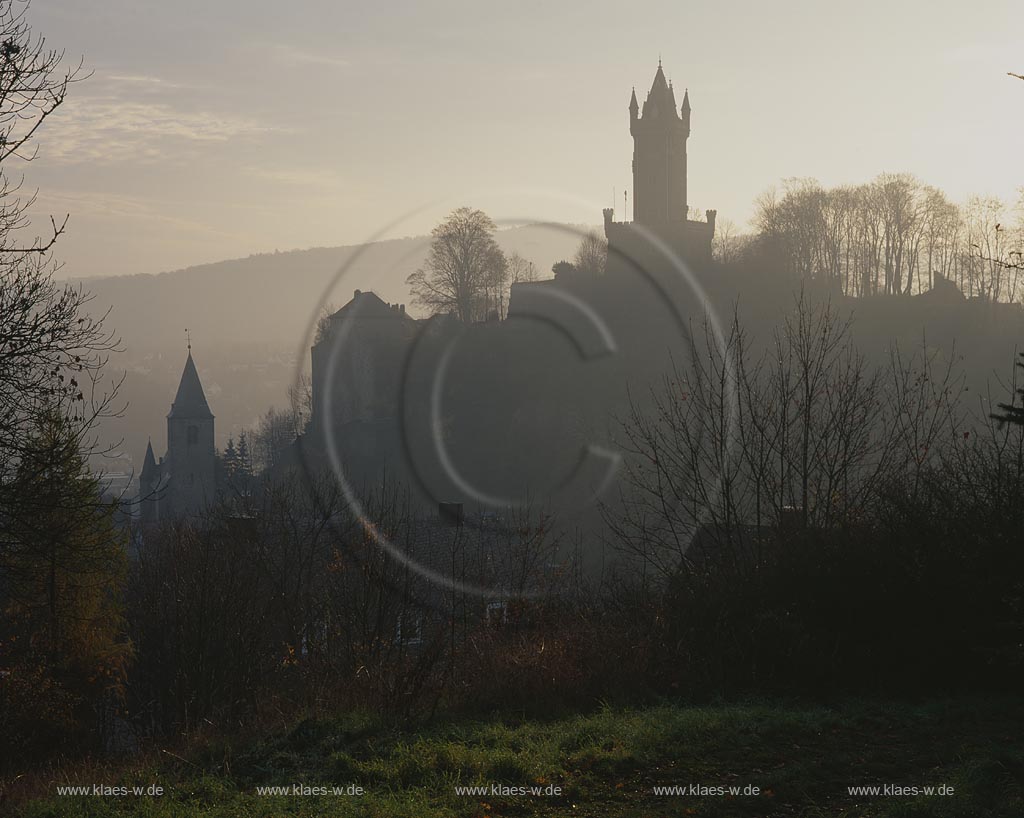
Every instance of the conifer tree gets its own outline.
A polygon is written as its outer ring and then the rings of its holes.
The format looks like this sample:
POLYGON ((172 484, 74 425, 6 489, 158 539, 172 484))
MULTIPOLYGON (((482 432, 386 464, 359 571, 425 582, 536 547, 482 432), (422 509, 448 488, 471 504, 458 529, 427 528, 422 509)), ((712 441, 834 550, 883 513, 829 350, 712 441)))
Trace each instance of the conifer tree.
POLYGON ((91 724, 94 706, 122 688, 130 647, 125 638, 121 602, 121 588, 127 564, 126 537, 115 521, 117 502, 103 500, 101 478, 91 473, 73 424, 56 411, 36 420, 14 479, 0 485, 0 505, 8 511, 4 516, 4 533, 8 548, 3 567, 3 620, 0 626, 0 662, 12 683, 0 693, 0 707, 11 721, 3 729, 23 734, 25 722, 31 722, 33 731, 46 733, 46 727, 67 737, 91 724))
POLYGON ((229 437, 227 445, 224 452, 223 459, 225 475, 229 478, 233 477, 239 468, 239 456, 234 441, 233 437, 229 437))
MULTIPOLYGON (((1009 423, 1015 425, 1024 425, 1024 387, 1016 389, 1014 395, 1020 396, 1021 402, 1018 406, 1013 398, 1009 404, 1003 403, 997 404, 1002 413, 994 413, 990 416, 1001 423, 1009 423)), ((1018 361, 1015 365, 1022 370, 1024 370, 1024 362, 1018 361)), ((1020 357, 1024 360, 1024 353, 1019 353, 1020 357)))

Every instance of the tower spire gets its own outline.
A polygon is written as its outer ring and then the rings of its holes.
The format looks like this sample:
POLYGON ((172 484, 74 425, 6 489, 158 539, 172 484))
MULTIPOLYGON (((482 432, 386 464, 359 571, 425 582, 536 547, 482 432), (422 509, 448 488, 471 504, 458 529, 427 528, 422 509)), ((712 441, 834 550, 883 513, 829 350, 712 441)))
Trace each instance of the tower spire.
POLYGON ((156 469, 156 462, 154 453, 152 448, 151 439, 148 439, 143 465, 140 477, 145 481, 156 469))
POLYGON ((190 348, 181 377, 176 395, 168 418, 213 418, 193 359, 190 348))

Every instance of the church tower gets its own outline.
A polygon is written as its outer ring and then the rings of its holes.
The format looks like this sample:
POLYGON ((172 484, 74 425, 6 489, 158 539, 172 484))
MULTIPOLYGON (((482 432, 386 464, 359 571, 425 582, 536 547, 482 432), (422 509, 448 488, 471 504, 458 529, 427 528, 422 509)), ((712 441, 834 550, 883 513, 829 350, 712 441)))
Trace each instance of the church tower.
POLYGON ((641 112, 634 89, 630 103, 630 131, 634 141, 633 164, 633 189, 634 221, 652 227, 686 222, 687 216, 687 158, 686 145, 690 132, 690 105, 687 91, 678 112, 673 87, 666 80, 660 61, 656 75, 641 112))
POLYGON ((167 418, 167 456, 160 466, 166 470, 168 512, 177 516, 199 513, 215 496, 215 475, 214 416, 209 407, 195 366, 189 345, 188 355, 173 404, 167 418))

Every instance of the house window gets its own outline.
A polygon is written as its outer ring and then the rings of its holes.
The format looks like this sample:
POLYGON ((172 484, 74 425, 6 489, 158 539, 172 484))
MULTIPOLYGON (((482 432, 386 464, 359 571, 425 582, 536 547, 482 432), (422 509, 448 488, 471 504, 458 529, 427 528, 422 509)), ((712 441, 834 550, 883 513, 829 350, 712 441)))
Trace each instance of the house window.
POLYGON ((501 626, 507 624, 507 605, 505 601, 492 601, 487 604, 485 613, 486 625, 494 627, 501 626))
POLYGON ((187 445, 194 445, 198 443, 198 427, 193 425, 187 428, 187 445))
POLYGON ((396 641, 403 644, 412 645, 422 643, 422 616, 416 612, 409 611, 400 615, 396 624, 396 641))

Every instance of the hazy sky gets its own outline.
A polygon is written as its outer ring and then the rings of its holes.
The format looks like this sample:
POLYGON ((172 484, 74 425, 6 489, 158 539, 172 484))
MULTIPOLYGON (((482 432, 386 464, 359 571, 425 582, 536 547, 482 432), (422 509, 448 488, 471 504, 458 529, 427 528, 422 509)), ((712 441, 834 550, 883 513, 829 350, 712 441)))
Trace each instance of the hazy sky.
POLYGON ((883 171, 911 171, 960 200, 973 192, 1013 198, 1024 181, 1024 83, 1005 72, 1024 73, 1024 4, 1019 0, 862 0, 852 3, 745 0, 646 2, 392 2, 224 0, 88 0, 35 0, 30 12, 35 28, 94 71, 40 134, 40 157, 25 169, 27 185, 41 189, 36 214, 71 212, 72 220, 59 252, 69 276, 153 272, 258 252, 361 242, 397 220, 393 235, 427 232, 442 211, 462 203, 483 207, 498 218, 600 223, 600 210, 631 184, 627 103, 632 85, 644 99, 660 56, 679 97, 688 86, 693 108, 690 153, 690 203, 742 224, 750 217, 754 196, 786 176, 813 176, 828 184, 863 181, 883 171))

